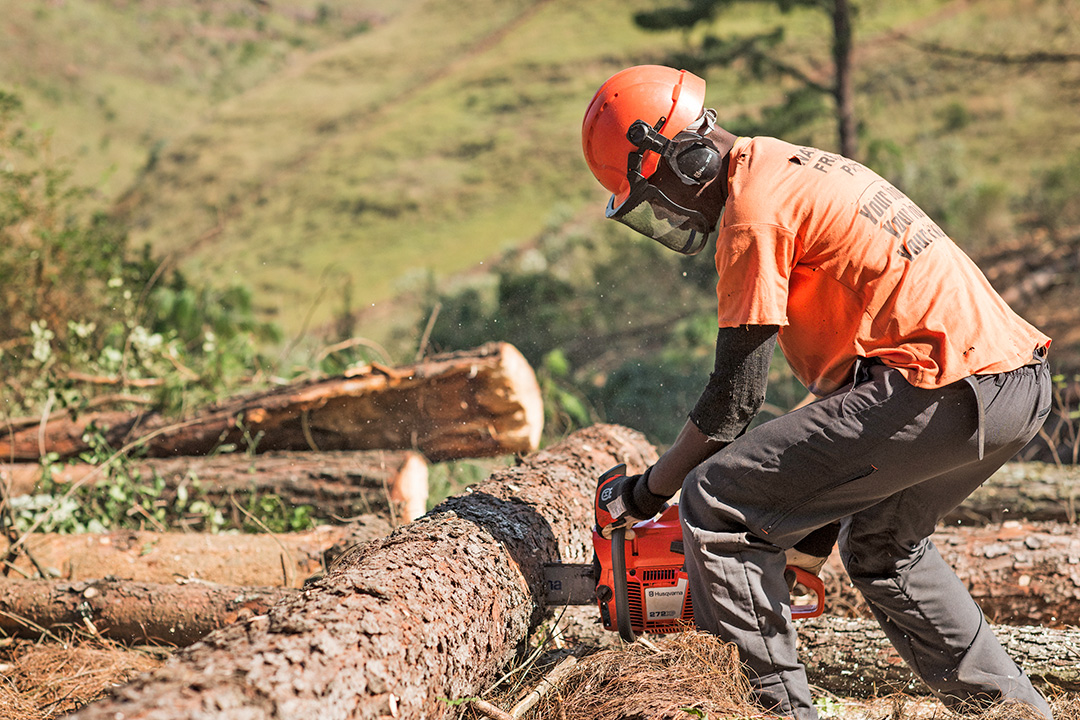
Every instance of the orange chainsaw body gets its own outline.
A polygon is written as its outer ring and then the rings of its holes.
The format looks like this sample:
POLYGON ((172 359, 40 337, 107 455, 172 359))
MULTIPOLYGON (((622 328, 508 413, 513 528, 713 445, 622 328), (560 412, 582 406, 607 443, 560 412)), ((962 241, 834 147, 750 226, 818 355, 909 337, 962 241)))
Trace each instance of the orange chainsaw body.
MULTIPOLYGON (((594 551, 600 567, 596 596, 605 629, 630 635, 619 627, 619 613, 628 611, 629 624, 634 633, 671 633, 686 629, 693 622, 693 608, 684 559, 682 531, 679 522, 677 505, 671 505, 657 519, 635 524, 624 541, 624 568, 619 569, 619 552, 613 553, 613 539, 607 539, 594 529, 593 534, 594 551), (618 572, 624 573, 626 582, 626 611, 618 606, 619 586, 616 581, 618 572)), ((791 605, 792 618, 815 617, 823 613, 824 587, 819 577, 799 568, 788 566, 795 572, 797 582, 816 595, 816 603, 809 605, 791 605)), ((619 532, 612 536, 617 540, 619 532)))

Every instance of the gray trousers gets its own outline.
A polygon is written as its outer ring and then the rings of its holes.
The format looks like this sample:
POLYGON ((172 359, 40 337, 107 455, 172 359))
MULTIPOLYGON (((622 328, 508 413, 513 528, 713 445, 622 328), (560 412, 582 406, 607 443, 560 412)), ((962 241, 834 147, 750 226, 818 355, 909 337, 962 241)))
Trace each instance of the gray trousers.
POLYGON ((797 657, 796 632, 790 616, 784 552, 817 527, 840 520, 839 550, 845 567, 892 643, 911 668, 950 709, 1003 701, 1024 701, 1051 718, 1049 706, 999 644, 979 607, 928 538, 938 522, 1035 436, 1051 407, 1051 380, 1046 363, 997 375, 979 376, 935 390, 914 388, 896 371, 880 364, 863 365, 852 385, 800 409, 756 427, 697 467, 684 481, 680 509, 696 626, 737 645, 760 704, 775 713, 804 720, 816 719, 804 668, 797 657))

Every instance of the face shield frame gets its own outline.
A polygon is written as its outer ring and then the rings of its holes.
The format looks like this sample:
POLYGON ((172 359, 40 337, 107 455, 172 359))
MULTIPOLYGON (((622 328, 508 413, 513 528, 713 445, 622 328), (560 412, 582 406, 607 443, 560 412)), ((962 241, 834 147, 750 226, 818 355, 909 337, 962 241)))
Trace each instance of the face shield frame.
POLYGON ((651 151, 661 155, 684 184, 693 185, 704 184, 715 177, 720 168, 720 159, 715 146, 703 136, 713 127, 715 116, 711 110, 705 110, 696 130, 685 129, 670 141, 657 132, 666 120, 663 116, 652 128, 643 120, 635 121, 628 130, 626 138, 639 149, 628 154, 627 178, 629 186, 626 197, 616 205, 617 196, 612 194, 605 212, 606 218, 615 220, 681 254, 696 255, 718 234, 701 212, 683 206, 672 200, 644 177, 641 171, 645 153, 651 151), (715 159, 709 167, 695 168, 689 173, 685 162, 680 162, 680 156, 704 148, 711 149, 715 159))

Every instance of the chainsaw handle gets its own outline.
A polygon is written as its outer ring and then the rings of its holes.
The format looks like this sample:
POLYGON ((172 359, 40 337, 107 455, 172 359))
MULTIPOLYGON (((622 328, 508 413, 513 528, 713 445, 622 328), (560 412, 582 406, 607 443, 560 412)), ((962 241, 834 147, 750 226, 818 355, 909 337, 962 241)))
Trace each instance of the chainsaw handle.
POLYGON ((823 581, 820 577, 798 566, 788 565, 786 569, 794 572, 796 584, 800 584, 813 591, 816 597, 816 603, 812 605, 791 605, 790 609, 792 618, 813 618, 823 614, 825 593, 823 581))
POLYGON ((625 540, 626 530, 625 526, 613 528, 611 538, 611 551, 614 592, 618 630, 621 637, 626 643, 633 643, 637 639, 631 622, 628 604, 628 595, 625 554, 625 540))

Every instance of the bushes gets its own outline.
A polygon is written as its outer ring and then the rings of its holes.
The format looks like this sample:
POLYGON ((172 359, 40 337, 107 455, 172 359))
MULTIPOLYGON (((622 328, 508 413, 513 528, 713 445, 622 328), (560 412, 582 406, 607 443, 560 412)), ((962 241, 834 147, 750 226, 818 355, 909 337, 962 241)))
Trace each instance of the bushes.
MULTIPOLYGON (((715 270, 708 251, 697 257, 683 258, 648 240, 635 237, 612 225, 595 238, 551 235, 534 248, 509 254, 493 269, 493 284, 478 284, 443 294, 433 292, 429 302, 442 308, 430 336, 433 347, 440 350, 464 349, 485 341, 504 340, 519 347, 537 371, 546 404, 545 437, 551 441, 576 428, 597 421, 617 422, 644 431, 653 443, 672 442, 700 394, 713 367, 716 332, 715 270)), ((769 401, 789 407, 803 395, 792 397, 790 374, 782 360, 775 363, 769 401)))
POLYGON ((92 190, 71 184, 69 170, 50 156, 50 137, 23 120, 21 101, 12 94, 0 91, 0 371, 6 377, 0 407, 6 418, 38 412, 41 408, 86 407, 100 393, 73 380, 73 372, 100 377, 98 385, 114 395, 124 392, 133 379, 161 379, 154 401, 162 408, 176 410, 188 402, 202 402, 255 373, 262 364, 257 343, 276 337, 275 328, 255 321, 249 292, 237 286, 220 291, 194 286, 145 251, 131 254, 124 229, 96 207, 92 190))

